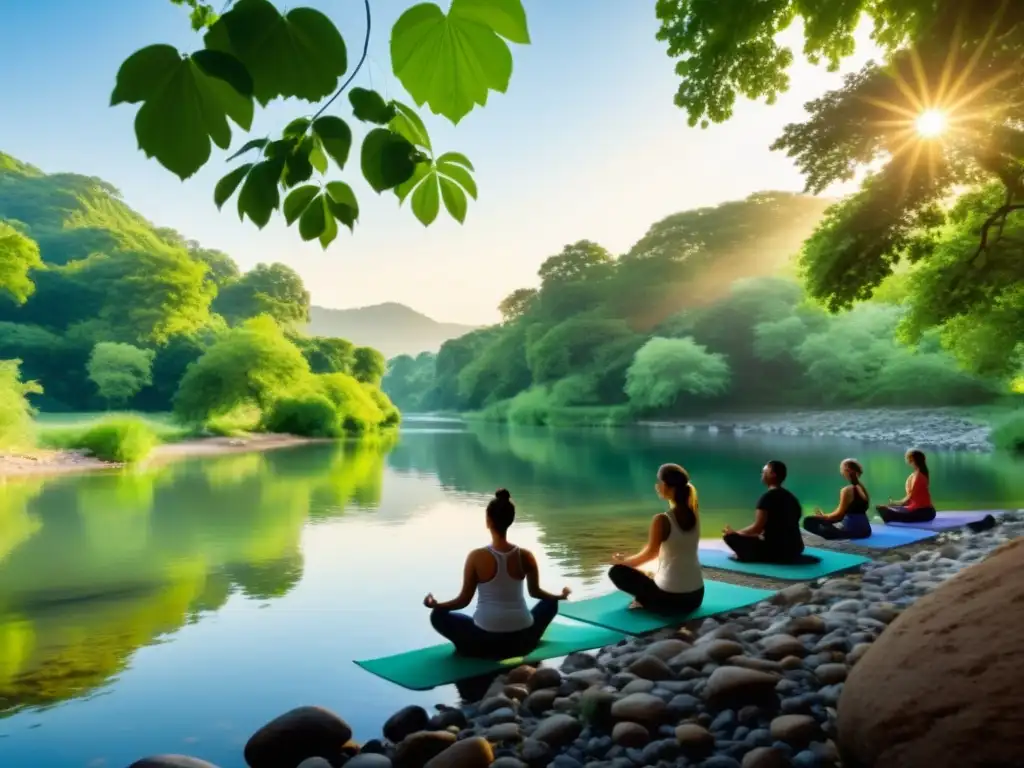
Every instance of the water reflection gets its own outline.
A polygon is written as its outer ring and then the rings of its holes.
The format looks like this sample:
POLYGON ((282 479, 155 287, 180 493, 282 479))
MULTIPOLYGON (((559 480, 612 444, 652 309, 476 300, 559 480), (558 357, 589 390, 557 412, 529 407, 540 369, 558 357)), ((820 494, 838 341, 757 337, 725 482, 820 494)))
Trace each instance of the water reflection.
POLYGON ((324 520, 343 515, 346 509, 371 509, 379 500, 387 445, 354 444, 313 450, 244 454, 143 470, 51 479, 7 480, 0 488, 0 524, 4 533, 0 557, 0 711, 9 714, 27 706, 45 705, 88 693, 122 670, 132 652, 224 605, 233 593, 268 600, 289 593, 303 575, 302 528, 309 519, 324 520))

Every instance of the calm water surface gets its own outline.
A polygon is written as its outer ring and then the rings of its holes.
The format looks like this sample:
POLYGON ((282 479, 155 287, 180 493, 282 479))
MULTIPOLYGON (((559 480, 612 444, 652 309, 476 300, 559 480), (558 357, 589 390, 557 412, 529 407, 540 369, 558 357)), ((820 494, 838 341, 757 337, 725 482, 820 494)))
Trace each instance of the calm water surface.
MULTIPOLYGON (((498 485, 510 488, 521 512, 513 539, 537 552, 548 590, 570 585, 578 598, 610 589, 604 575, 610 553, 642 545, 650 516, 660 508, 651 489, 658 464, 677 460, 689 469, 700 492, 705 537, 747 520, 759 492, 759 469, 769 457, 783 458, 791 466, 791 486, 807 507, 833 507, 840 485, 838 461, 855 454, 866 466, 865 482, 877 498, 900 494, 906 474, 899 447, 867 446, 840 440, 631 431, 513 431, 456 425, 408 425, 395 448, 319 446, 183 462, 148 471, 0 482, 0 766, 122 768, 147 753, 190 753, 226 768, 241 768, 243 742, 262 723, 296 705, 319 704, 334 709, 352 724, 358 741, 376 737, 383 720, 401 704, 451 702, 459 696, 453 687, 420 694, 404 691, 363 672, 351 660, 399 652, 435 642, 420 600, 430 590, 443 600, 456 595, 465 551, 486 542, 482 507, 498 485)), ((935 500, 946 508, 1024 507, 1024 465, 1003 456, 932 455, 935 500)))

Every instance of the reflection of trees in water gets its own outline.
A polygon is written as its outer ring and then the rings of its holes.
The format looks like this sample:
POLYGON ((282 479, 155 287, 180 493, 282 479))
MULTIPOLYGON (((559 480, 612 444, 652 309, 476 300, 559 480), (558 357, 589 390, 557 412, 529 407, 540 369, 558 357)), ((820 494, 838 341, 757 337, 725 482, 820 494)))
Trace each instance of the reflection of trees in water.
MULTIPOLYGON (((809 513, 814 506, 832 509, 844 482, 837 472, 840 460, 854 454, 865 466, 865 481, 877 501, 901 494, 908 471, 900 448, 879 444, 865 444, 833 438, 794 438, 781 436, 686 433, 681 430, 607 429, 575 430, 530 429, 471 422, 464 433, 422 431, 405 435, 388 460, 395 469, 436 475, 446 490, 488 494, 501 485, 510 488, 524 518, 537 522, 546 553, 570 573, 585 578, 598 578, 613 552, 641 547, 645 539, 651 515, 662 508, 653 491, 657 467, 669 461, 686 466, 699 492, 704 537, 716 537, 724 525, 747 522, 761 491, 760 472, 767 459, 779 458, 791 468, 789 486, 800 498, 809 513)), ((933 494, 937 503, 949 508, 1018 506, 1024 503, 1024 463, 1005 456, 947 453, 931 457, 933 494)))
POLYGON ((96 474, 0 485, 0 516, 6 549, 0 552, 0 710, 7 714, 24 707, 54 703, 92 691, 123 669, 135 650, 221 606, 235 593, 260 600, 286 595, 302 578, 301 530, 310 517, 325 519, 342 514, 347 506, 372 507, 379 499, 387 443, 319 446, 189 461, 147 471, 96 474))

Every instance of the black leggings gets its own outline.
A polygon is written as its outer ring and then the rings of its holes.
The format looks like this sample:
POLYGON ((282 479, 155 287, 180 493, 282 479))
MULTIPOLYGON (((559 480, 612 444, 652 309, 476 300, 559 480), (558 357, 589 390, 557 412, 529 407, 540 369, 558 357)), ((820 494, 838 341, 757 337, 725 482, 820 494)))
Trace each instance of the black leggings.
POLYGON ((525 629, 511 632, 491 632, 478 627, 470 615, 435 608, 431 613, 431 624, 436 631, 450 641, 460 655, 497 660, 501 660, 524 656, 535 650, 547 628, 558 613, 558 601, 553 599, 542 599, 532 608, 533 624, 525 629))
POLYGON ((935 519, 936 515, 936 510, 930 507, 920 508, 911 510, 904 506, 889 506, 879 505, 876 508, 885 523, 922 523, 929 522, 935 519))
POLYGON ((642 607, 653 612, 667 614, 684 614, 691 613, 699 608, 704 599, 704 587, 694 591, 683 593, 668 592, 659 588, 653 579, 638 569, 618 563, 609 569, 609 576, 614 585, 620 590, 635 597, 642 607))
POLYGON ((778 564, 803 564, 817 563, 819 559, 811 555, 800 553, 786 552, 758 537, 742 535, 736 532, 726 534, 723 538, 724 542, 732 549, 738 560, 745 562, 758 562, 778 564))
POLYGON ((865 530, 854 533, 845 527, 818 517, 804 517, 803 526, 805 530, 826 540, 855 540, 869 538, 871 534, 870 526, 865 530))

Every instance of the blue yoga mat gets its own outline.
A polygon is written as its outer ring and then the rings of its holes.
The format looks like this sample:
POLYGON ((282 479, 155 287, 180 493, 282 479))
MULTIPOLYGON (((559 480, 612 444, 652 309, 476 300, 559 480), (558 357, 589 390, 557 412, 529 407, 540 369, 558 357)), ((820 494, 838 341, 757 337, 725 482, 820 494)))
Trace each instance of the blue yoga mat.
POLYGON ((692 620, 717 615, 758 603, 772 596, 774 591, 752 588, 728 583, 704 580, 705 596, 702 606, 691 614, 667 615, 657 614, 641 609, 628 609, 633 599, 630 595, 617 591, 609 594, 576 602, 564 602, 560 604, 560 615, 578 621, 633 635, 639 635, 692 620))
POLYGON ((699 552, 700 563, 705 567, 787 581, 804 581, 817 579, 836 573, 856 568, 871 561, 868 557, 833 550, 806 548, 804 554, 817 557, 819 562, 786 565, 782 564, 743 562, 738 560, 723 542, 719 547, 717 543, 701 544, 699 552))
POLYGON ((934 520, 926 522, 908 523, 887 523, 889 527, 904 528, 915 528, 924 530, 943 531, 964 527, 970 524, 980 522, 989 515, 998 520, 1003 515, 1012 510, 978 510, 976 511, 947 511, 939 512, 934 520))
POLYGON ((455 655, 452 644, 445 643, 390 656, 355 662, 358 666, 375 675, 410 690, 428 690, 438 686, 452 683, 527 663, 562 657, 574 652, 589 650, 615 644, 625 638, 621 633, 590 625, 571 625, 554 623, 549 626, 540 644, 535 651, 523 658, 497 661, 455 655))
MULTIPOLYGON (((866 539, 842 540, 828 543, 839 544, 847 544, 859 547, 885 550, 905 546, 936 537, 938 532, 904 526, 890 526, 879 522, 871 521, 872 535, 866 539)), ((814 537, 815 541, 821 541, 819 537, 814 537)))

